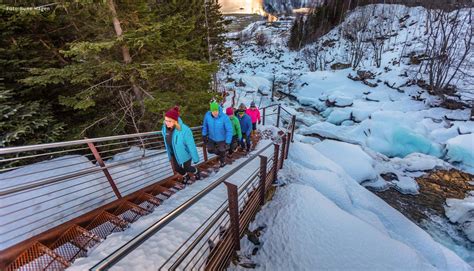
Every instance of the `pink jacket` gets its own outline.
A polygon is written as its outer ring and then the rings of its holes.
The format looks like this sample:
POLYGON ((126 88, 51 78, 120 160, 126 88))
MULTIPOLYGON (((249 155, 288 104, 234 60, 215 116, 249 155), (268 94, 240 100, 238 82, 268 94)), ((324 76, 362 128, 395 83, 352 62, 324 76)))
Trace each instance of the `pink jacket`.
POLYGON ((252 123, 256 123, 257 121, 261 121, 261 118, 260 113, 258 108, 257 108, 253 110, 249 108, 246 110, 246 114, 250 116, 252 123))

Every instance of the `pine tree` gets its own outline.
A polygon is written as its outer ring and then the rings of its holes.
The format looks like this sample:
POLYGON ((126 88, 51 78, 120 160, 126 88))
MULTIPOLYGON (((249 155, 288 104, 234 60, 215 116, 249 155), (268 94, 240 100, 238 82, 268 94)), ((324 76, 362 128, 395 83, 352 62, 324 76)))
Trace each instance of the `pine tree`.
POLYGON ((18 145, 35 144, 55 141, 60 138, 63 133, 63 124, 56 122, 52 115, 50 106, 36 101, 34 102, 21 103, 14 99, 13 90, 5 90, 3 83, 0 83, 0 147, 5 147, 18 145))
POLYGON ((202 115, 208 108, 208 102, 214 93, 210 92, 210 84, 219 60, 229 55, 224 45, 224 20, 216 2, 209 3, 206 11, 203 1, 174 0, 153 2, 149 1, 116 1, 108 0, 97 4, 87 1, 75 2, 59 1, 48 10, 27 14, 11 7, 1 9, 3 19, 0 23, 1 50, 0 68, 7 72, 5 79, 9 101, 39 104, 48 111, 51 129, 60 124, 65 128, 63 138, 79 138, 160 129, 163 111, 176 104, 181 106, 184 118, 191 125, 201 124, 202 115), (211 41, 212 62, 208 61, 208 36, 211 41), (209 22, 207 28, 203 23, 204 11, 208 12, 209 22), (117 30, 117 21, 122 31, 117 30))

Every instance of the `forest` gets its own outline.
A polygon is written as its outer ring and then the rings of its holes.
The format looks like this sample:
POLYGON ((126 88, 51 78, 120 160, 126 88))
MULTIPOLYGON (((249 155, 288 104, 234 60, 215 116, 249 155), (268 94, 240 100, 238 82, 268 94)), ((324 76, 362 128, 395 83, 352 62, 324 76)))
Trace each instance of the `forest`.
POLYGON ((163 112, 173 106, 178 105, 185 121, 190 125, 199 125, 211 99, 217 98, 215 75, 220 60, 231 58, 229 50, 224 47, 225 20, 216 2, 181 0, 147 1, 61 1, 52 2, 40 1, 12 1, 0 5, 0 117, 0 147, 43 143, 57 141, 159 130, 162 124, 163 112))

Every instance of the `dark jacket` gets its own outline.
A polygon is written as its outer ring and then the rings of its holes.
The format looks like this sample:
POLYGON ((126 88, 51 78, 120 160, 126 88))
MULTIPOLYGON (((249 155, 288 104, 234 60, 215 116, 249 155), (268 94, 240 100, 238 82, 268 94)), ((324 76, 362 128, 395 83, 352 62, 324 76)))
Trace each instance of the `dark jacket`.
POLYGON ((250 116, 249 116, 246 114, 244 114, 241 118, 238 114, 237 117, 240 123, 241 129, 242 134, 247 134, 245 135, 250 136, 252 129, 252 122, 250 116))

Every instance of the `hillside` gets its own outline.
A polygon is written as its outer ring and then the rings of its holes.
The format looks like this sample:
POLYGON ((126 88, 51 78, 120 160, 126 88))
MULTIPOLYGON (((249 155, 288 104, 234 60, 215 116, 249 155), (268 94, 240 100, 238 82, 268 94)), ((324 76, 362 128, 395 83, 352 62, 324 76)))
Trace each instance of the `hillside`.
MULTIPOLYGON (((443 215, 432 214, 422 222, 408 220, 385 203, 374 199, 366 189, 360 189, 361 185, 376 192, 396 189, 400 195, 407 194, 416 195, 421 194, 417 179, 434 170, 450 169, 474 173, 474 123, 471 118, 471 106, 474 98, 472 86, 472 50, 468 50, 466 61, 461 64, 463 71, 455 75, 455 91, 448 94, 434 93, 420 82, 426 79, 419 58, 430 38, 425 32, 427 11, 421 7, 410 8, 399 5, 370 5, 355 10, 340 24, 317 42, 308 45, 299 51, 290 51, 287 46, 292 20, 272 23, 256 22, 240 33, 231 33, 234 62, 223 66, 219 74, 231 96, 234 91, 237 104, 254 101, 262 107, 272 103, 279 103, 296 114, 299 123, 296 140, 300 142, 290 152, 290 162, 295 163, 288 167, 281 184, 286 186, 277 192, 271 208, 265 208, 256 220, 253 229, 264 227, 262 235, 263 245, 248 244, 247 249, 240 255, 262 266, 272 262, 276 254, 284 259, 275 262, 275 267, 291 259, 292 248, 284 249, 287 243, 295 245, 324 233, 316 229, 329 221, 331 214, 310 231, 301 217, 320 217, 319 211, 312 211, 310 206, 332 204, 344 214, 333 219, 348 215, 369 224, 369 228, 409 247, 425 259, 420 262, 442 269, 460 269, 461 265, 449 266, 452 253, 443 246, 448 247, 468 262, 473 262, 472 197, 467 189, 460 199, 447 199, 446 211, 443 215), (421 238, 435 247, 426 251, 410 240, 421 238), (365 41, 382 30, 385 39, 374 45, 365 41), (283 217, 274 212, 290 203, 293 214, 283 217), (353 26, 363 18, 366 25, 365 31, 359 31, 353 26), (357 40, 347 35, 351 30, 356 36, 357 40), (360 60, 354 68, 353 63, 355 56, 360 60), (436 259, 439 255, 443 260, 443 265, 436 259), (275 236, 291 236, 289 240, 275 236), (419 227, 432 234, 427 236, 419 227), (312 237, 304 237, 303 230, 312 237), (433 259, 434 251, 440 254, 433 259)), ((452 30, 460 34, 453 55, 463 52, 463 43, 473 27, 469 23, 471 10, 465 9, 449 14, 457 17, 458 22, 452 30)), ((316 248, 323 250, 332 242, 327 240, 302 249, 307 251, 316 248)), ((309 265, 320 264, 323 259, 306 255, 309 265)), ((338 263, 335 257, 333 262, 328 262, 327 269, 338 263)), ((410 269, 427 268, 415 265, 405 267, 410 269)), ((338 240, 345 245, 358 245, 338 240)), ((336 224, 352 223, 344 220, 336 224)), ((418 260, 409 260, 414 265, 418 260)), ((361 251, 356 246, 353 251, 361 251)))

